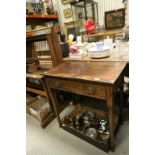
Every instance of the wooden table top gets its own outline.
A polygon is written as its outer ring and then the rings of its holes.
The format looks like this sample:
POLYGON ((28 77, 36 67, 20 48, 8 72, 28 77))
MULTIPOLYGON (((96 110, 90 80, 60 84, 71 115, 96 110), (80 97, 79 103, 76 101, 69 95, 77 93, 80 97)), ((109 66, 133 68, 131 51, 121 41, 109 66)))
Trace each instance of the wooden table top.
POLYGON ((109 57, 94 59, 90 58, 89 56, 85 56, 84 58, 68 58, 70 57, 63 58, 63 61, 89 61, 96 62, 101 61, 99 62, 106 61, 115 61, 113 62, 117 61, 124 62, 129 62, 129 58, 128 54, 120 55, 122 56, 117 56, 113 54, 112 53, 109 57))
POLYGON ((47 70, 38 70, 32 73, 26 73, 26 77, 28 78, 41 79, 43 76, 40 74, 46 73, 47 70))
POLYGON ((72 79, 79 80, 83 80, 97 82, 105 83, 114 84, 117 79, 122 72, 125 67, 127 63, 128 62, 85 62, 71 61, 68 61, 64 62, 54 68, 51 69, 47 71, 48 72, 42 75, 46 76, 62 78, 72 79))

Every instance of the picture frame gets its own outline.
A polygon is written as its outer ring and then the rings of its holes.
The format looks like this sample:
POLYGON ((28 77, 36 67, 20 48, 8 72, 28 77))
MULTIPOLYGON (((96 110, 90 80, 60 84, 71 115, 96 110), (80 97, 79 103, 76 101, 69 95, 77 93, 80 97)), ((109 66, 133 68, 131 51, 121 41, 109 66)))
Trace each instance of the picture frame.
POLYGON ((120 8, 122 9, 113 10, 105 12, 105 29, 111 29, 120 28, 124 27, 125 23, 125 8, 120 8))
POLYGON ((64 4, 72 2, 74 0, 61 0, 62 2, 62 4, 64 4))
POLYGON ((67 18, 71 17, 72 15, 72 13, 71 8, 66 8, 68 9, 64 9, 64 17, 67 18))

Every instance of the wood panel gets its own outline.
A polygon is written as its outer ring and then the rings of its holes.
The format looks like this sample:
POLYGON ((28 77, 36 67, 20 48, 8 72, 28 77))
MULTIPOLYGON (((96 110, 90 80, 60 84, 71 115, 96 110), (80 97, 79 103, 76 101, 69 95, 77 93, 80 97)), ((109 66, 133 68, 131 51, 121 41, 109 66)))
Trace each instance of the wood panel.
POLYGON ((93 97, 101 99, 105 99, 106 93, 106 87, 105 87, 98 85, 94 84, 82 83, 78 81, 71 81, 70 79, 70 81, 59 79, 60 80, 56 79, 52 78, 54 79, 47 79, 47 82, 50 87, 55 89, 71 92, 76 92, 77 94, 93 97))
POLYGON ((46 91, 43 91, 41 90, 28 87, 26 87, 26 91, 30 92, 41 95, 46 97, 47 95, 46 91))

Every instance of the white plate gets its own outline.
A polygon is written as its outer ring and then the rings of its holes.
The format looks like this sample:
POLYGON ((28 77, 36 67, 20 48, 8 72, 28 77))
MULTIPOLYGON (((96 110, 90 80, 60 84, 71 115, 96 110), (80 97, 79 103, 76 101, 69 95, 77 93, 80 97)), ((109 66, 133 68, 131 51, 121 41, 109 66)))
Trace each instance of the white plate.
POLYGON ((110 51, 110 47, 108 46, 104 46, 102 50, 97 49, 96 47, 94 48, 92 48, 88 50, 89 52, 89 56, 92 58, 102 58, 110 56, 110 52, 108 51, 110 51))
POLYGON ((103 52, 111 49, 110 48, 109 46, 103 46, 103 48, 101 49, 97 49, 99 48, 95 47, 88 49, 89 52, 103 52))

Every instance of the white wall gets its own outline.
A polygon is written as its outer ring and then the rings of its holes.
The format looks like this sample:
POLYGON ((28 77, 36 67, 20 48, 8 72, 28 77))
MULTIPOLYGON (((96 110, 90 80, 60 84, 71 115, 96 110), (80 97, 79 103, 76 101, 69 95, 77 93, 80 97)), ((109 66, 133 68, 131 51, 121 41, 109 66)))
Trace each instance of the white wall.
POLYGON ((129 0, 125 3, 126 13, 125 25, 128 26, 129 26, 129 0))
POLYGON ((61 1, 62 0, 52 0, 54 8, 57 10, 58 14, 59 21, 61 30, 61 32, 64 32, 64 24, 65 22, 69 22, 73 20, 71 16, 71 18, 65 18, 64 15, 64 11, 63 13, 64 9, 71 8, 70 4, 68 3, 63 5, 61 1))
POLYGON ((26 0, 26 2, 35 3, 36 3, 40 0, 26 0))
MULTIPOLYGON (((99 21, 102 25, 104 21, 104 12, 107 11, 117 9, 122 8, 124 7, 124 3, 123 5, 122 0, 93 0, 97 2, 98 2, 98 7, 99 21)), ((62 0, 53 0, 53 2, 55 5, 56 8, 56 5, 59 5, 60 10, 59 13, 61 16, 63 22, 68 22, 74 20, 71 18, 65 18, 63 12, 64 9, 69 8, 70 8, 70 4, 68 3, 63 5, 61 1, 62 0)))
POLYGON ((69 3, 63 5, 61 1, 62 0, 53 0, 54 7, 58 9, 59 9, 58 12, 61 17, 61 18, 63 22, 64 24, 64 22, 68 22, 72 20, 72 18, 65 18, 64 15, 63 10, 68 8, 72 8, 71 7, 69 3), (59 6, 56 6, 57 5, 59 6))
POLYGON ((98 6, 99 16, 99 23, 102 25, 104 25, 104 12, 106 11, 113 10, 121 8, 124 8, 124 3, 123 5, 122 0, 96 0, 94 1, 98 2, 98 6))

